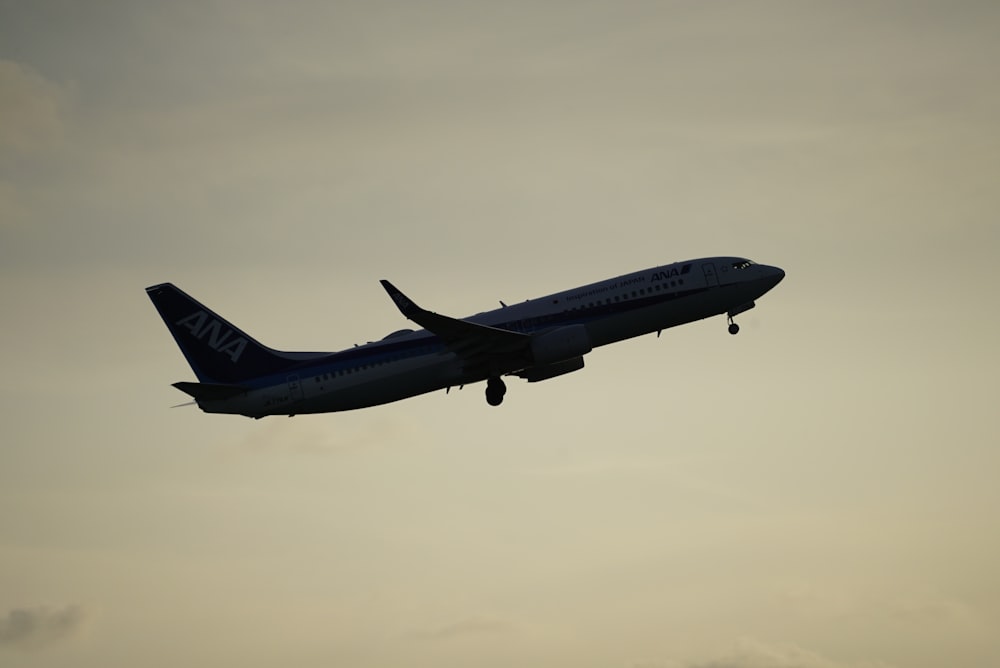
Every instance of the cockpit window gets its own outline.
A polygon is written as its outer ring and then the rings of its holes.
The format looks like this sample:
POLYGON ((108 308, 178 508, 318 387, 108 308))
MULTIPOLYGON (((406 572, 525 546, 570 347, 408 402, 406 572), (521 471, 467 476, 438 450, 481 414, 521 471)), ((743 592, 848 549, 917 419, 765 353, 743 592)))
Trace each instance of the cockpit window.
POLYGON ((748 268, 754 264, 752 261, 746 260, 741 260, 732 264, 732 268, 736 270, 740 270, 748 268))

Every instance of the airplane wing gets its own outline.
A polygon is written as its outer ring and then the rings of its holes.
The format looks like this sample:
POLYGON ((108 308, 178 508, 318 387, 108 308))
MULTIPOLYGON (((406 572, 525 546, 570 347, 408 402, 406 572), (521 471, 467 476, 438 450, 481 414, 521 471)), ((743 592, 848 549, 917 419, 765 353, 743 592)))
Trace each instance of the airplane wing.
POLYGON ((479 324, 438 314, 421 308, 388 281, 381 280, 382 285, 404 316, 440 338, 448 348, 464 360, 466 369, 472 371, 484 367, 491 368, 496 361, 514 358, 526 353, 530 344, 530 336, 526 334, 479 324))

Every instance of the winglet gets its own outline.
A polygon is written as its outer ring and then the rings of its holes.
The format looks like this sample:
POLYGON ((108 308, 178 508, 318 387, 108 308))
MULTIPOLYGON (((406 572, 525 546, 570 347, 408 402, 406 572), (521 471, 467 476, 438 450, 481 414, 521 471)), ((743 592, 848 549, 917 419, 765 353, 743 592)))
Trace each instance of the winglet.
POLYGON ((383 279, 380 282, 393 301, 405 317, 411 320, 413 315, 422 311, 417 305, 397 288, 388 281, 383 279))

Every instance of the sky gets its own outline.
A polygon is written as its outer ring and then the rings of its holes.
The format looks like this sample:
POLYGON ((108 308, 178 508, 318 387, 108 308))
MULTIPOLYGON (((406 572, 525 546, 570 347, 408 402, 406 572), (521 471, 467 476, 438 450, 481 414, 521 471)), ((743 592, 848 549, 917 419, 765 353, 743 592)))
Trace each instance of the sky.
POLYGON ((1000 4, 984 1, 526 2, 0 1, 0 367, 0 665, 39 668, 129 666, 257 666, 644 668, 924 668, 1000 666, 1000 466, 995 427, 1000 229, 1000 4), (788 276, 728 333, 722 316, 593 351, 583 371, 533 385, 512 379, 503 407, 487 407, 480 385, 356 412, 257 420, 198 412, 169 383, 195 379, 142 290, 171 280, 270 346, 288 350, 340 350, 408 326, 377 283, 387 277, 427 308, 458 317, 660 264, 712 255, 736 255, 783 267, 788 276))

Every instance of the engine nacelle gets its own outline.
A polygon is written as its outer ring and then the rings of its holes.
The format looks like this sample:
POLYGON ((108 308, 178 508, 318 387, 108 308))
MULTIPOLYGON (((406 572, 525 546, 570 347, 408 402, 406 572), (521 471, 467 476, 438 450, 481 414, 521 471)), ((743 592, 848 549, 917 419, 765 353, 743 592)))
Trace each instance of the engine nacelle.
POLYGON ((584 368, 584 358, 580 356, 568 360, 556 363, 538 366, 534 366, 523 370, 515 374, 531 383, 545 380, 579 370, 584 368))
POLYGON ((554 330, 535 335, 531 341, 531 350, 532 358, 536 365, 543 366, 573 359, 590 352, 593 346, 585 326, 581 324, 576 324, 558 328, 554 330))

